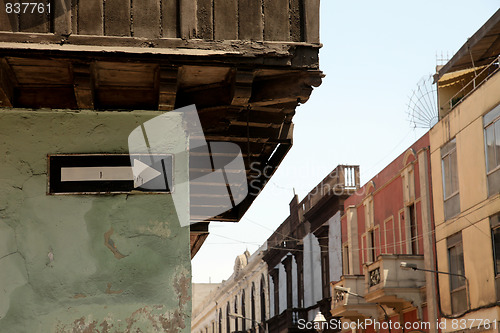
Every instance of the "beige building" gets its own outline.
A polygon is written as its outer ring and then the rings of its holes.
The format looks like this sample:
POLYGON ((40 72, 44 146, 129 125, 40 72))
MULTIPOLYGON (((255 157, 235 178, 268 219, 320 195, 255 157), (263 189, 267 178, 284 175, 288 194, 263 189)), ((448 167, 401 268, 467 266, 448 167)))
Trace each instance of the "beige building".
POLYGON ((264 332, 267 318, 269 318, 268 280, 267 264, 262 260, 265 244, 251 256, 248 251, 236 257, 234 271, 230 278, 219 285, 217 289, 212 290, 208 295, 204 292, 209 288, 206 284, 193 284, 193 297, 197 297, 196 290, 206 294, 204 299, 193 300, 193 315, 191 332, 200 333, 258 332, 264 332))
POLYGON ((500 76, 499 72, 500 38, 500 11, 497 11, 463 46, 446 65, 439 70, 435 77, 438 86, 439 121, 430 131, 430 138, 433 196, 436 232, 437 269, 442 273, 438 273, 441 312, 444 323, 441 328, 445 332, 472 329, 497 331, 500 318, 500 284, 500 196, 500 76))

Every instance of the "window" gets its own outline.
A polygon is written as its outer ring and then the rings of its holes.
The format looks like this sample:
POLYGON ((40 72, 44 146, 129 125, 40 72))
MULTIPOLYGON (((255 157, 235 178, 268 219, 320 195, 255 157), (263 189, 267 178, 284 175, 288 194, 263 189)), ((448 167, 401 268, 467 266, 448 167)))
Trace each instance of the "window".
POLYGON ((348 243, 345 243, 343 247, 343 274, 346 275, 350 274, 349 269, 349 248, 348 243))
POLYGON ((441 148, 443 183, 444 209, 445 219, 449 219, 457 215, 460 211, 460 205, 458 181, 457 156, 456 147, 456 139, 454 139, 441 148))
POLYGON ((418 254, 418 235, 415 211, 415 204, 413 204, 408 207, 409 217, 410 236, 411 254, 418 254))
POLYGON ((219 315, 218 330, 219 333, 222 333, 222 309, 219 309, 219 315))
MULTIPOLYGON (((238 314, 238 305, 237 305, 238 303, 237 296, 235 296, 234 303, 234 313, 237 314, 238 314)), ((238 327, 239 326, 238 323, 238 317, 234 317, 235 325, 235 331, 237 332, 239 330, 238 327)))
POLYGON ((230 333, 231 332, 230 327, 230 315, 229 317, 230 311, 230 305, 228 301, 226 308, 226 333, 230 333))
POLYGON ((450 287, 452 311, 454 313, 461 313, 467 310, 467 294, 465 278, 457 275, 465 275, 463 249, 461 232, 452 236, 447 239, 448 254, 449 268, 449 272, 456 275, 450 275, 450 287))
POLYGON ((322 246, 320 247, 321 255, 320 254, 321 260, 321 265, 322 287, 322 292, 323 298, 327 298, 330 297, 330 288, 329 267, 329 262, 328 249, 329 249, 328 245, 326 246, 322 246))
POLYGON ((500 213, 490 217, 491 234, 492 236, 493 256, 493 260, 495 275, 496 292, 497 300, 500 300, 500 213))
MULTIPOLYGON (((265 323, 266 319, 266 309, 265 290, 265 280, 263 276, 261 277, 260 292, 260 297, 261 313, 260 323, 265 323)), ((279 301, 279 297, 275 302, 275 304, 280 302, 279 301)), ((279 288, 279 287, 276 283, 275 288, 279 288)), ((277 315, 279 311, 276 311, 275 315, 277 315)))
MULTIPOLYGON (((241 315, 246 318, 245 300, 245 290, 242 290, 241 303, 241 315)), ((246 321, 247 319, 242 318, 242 331, 246 331, 246 321)))
POLYGON ((252 282, 251 297, 251 310, 252 328, 252 332, 253 332, 256 330, 254 329, 255 325, 256 316, 255 309, 255 284, 256 283, 252 282))
POLYGON ((485 146, 486 164, 486 168, 488 184, 488 192, 490 196, 496 194, 500 191, 500 105, 485 115, 483 120, 484 128, 485 146))

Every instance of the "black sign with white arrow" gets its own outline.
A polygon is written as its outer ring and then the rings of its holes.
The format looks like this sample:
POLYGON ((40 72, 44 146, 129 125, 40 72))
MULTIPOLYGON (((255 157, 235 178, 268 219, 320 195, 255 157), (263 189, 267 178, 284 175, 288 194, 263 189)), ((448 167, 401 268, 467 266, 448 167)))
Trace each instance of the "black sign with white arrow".
POLYGON ((140 155, 112 154, 66 154, 62 155, 49 155, 49 194, 81 194, 126 193, 137 191, 159 193, 168 193, 172 191, 168 185, 173 176, 173 156, 168 154, 148 154, 140 155))

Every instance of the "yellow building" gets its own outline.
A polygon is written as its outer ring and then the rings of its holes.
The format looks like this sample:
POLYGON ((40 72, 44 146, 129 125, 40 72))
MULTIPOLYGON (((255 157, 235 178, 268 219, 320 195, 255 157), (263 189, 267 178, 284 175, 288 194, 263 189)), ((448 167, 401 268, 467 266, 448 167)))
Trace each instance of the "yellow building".
POLYGON ((500 77, 499 69, 500 39, 500 9, 480 28, 435 76, 438 85, 439 121, 430 131, 432 182, 435 222, 437 265, 438 274, 441 318, 441 328, 443 332, 470 330, 489 331, 499 331, 500 309, 500 197, 500 77))

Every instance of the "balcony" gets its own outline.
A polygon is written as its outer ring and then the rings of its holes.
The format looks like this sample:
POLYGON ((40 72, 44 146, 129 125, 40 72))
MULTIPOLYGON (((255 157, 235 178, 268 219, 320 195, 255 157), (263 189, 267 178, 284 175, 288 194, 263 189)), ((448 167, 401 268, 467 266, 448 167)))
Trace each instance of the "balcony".
POLYGON ((365 291, 365 277, 362 275, 344 275, 339 282, 331 284, 332 292, 332 308, 331 313, 333 317, 342 317, 351 321, 362 320, 368 318, 377 318, 377 305, 367 303, 363 297, 359 297, 352 294, 356 294, 363 296, 365 291), (346 288, 351 294, 335 289, 335 287, 339 287, 346 288))
POLYGON ((299 319, 308 320, 307 314, 308 316, 307 310, 298 308, 291 309, 287 309, 280 314, 275 316, 268 320, 268 332, 304 332, 304 330, 299 330, 298 325, 299 319))
POLYGON ((422 289, 425 285, 425 272, 421 271, 410 271, 401 269, 400 265, 403 261, 423 269, 424 261, 423 255, 405 255, 381 254, 376 262, 364 266, 365 290, 365 298, 366 302, 383 304, 391 308, 402 309, 411 306, 420 306, 424 298, 423 297, 422 289))
POLYGON ((498 72, 500 68, 500 56, 497 56, 493 61, 483 66, 470 68, 450 73, 444 75, 438 83, 440 108, 440 113, 441 117, 447 114, 469 96, 485 82, 498 72))

